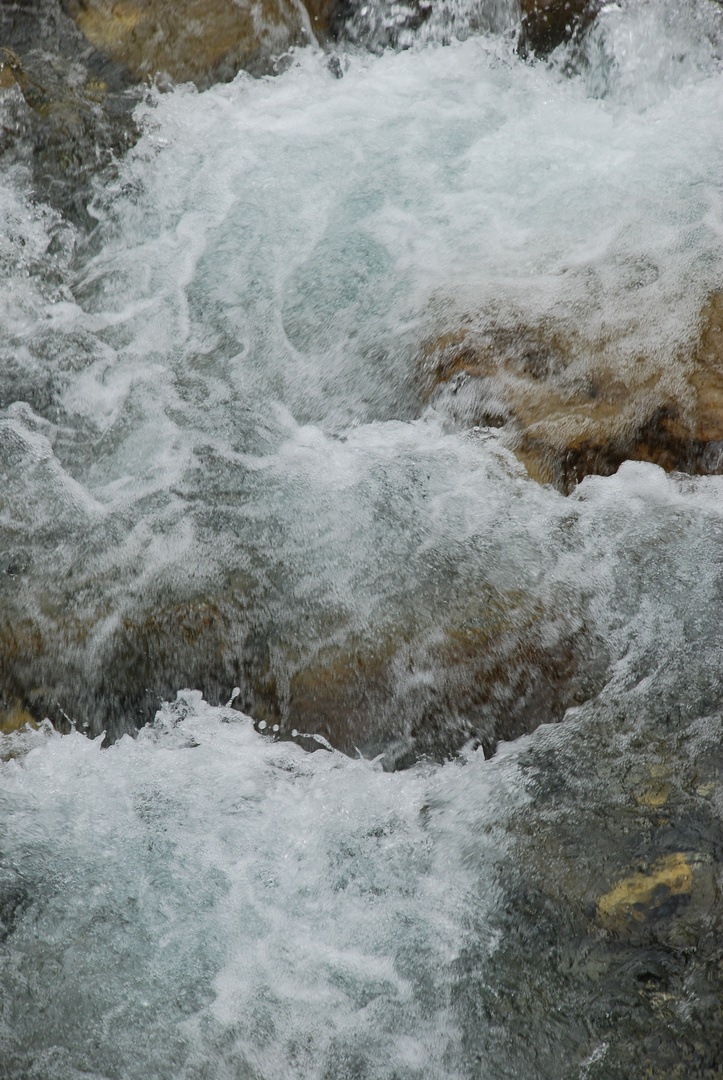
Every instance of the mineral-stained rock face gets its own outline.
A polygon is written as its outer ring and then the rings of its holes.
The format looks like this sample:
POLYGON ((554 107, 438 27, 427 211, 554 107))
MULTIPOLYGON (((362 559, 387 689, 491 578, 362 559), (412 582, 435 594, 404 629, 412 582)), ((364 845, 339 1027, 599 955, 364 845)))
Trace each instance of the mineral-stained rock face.
POLYGON ((461 423, 503 426, 505 439, 534 478, 567 493, 588 474, 612 475, 624 460, 647 460, 667 469, 699 474, 718 473, 723 463, 723 293, 710 296, 701 314, 699 339, 691 355, 674 358, 674 362, 642 356, 623 366, 615 366, 600 347, 596 351, 547 327, 475 325, 437 339, 426 348, 422 364, 422 377, 428 397, 461 423))
MULTIPOLYGON (((232 78, 242 68, 254 74, 273 72, 273 58, 295 44, 307 43, 312 37, 310 18, 303 4, 288 0, 184 0, 71 0, 69 10, 77 25, 91 43, 127 67, 138 79, 162 73, 177 81, 193 81, 201 87, 232 78)), ((331 4, 314 4, 311 14, 314 28, 323 29, 330 14, 331 4)))
POLYGON ((560 731, 553 728, 538 732, 522 760, 523 782, 534 799, 534 813, 516 815, 511 829, 517 838, 514 866, 500 874, 505 900, 497 929, 499 945, 491 958, 482 945, 459 956, 458 1005, 474 1007, 465 1039, 485 1057, 492 1070, 503 1060, 499 1075, 572 1078, 584 1075, 600 1080, 632 1077, 717 1076, 721 1055, 721 932, 723 917, 719 848, 722 801, 721 714, 691 728, 656 702, 655 686, 647 703, 638 702, 628 717, 623 709, 605 712, 600 699, 587 705, 560 731), (527 984, 533 992, 520 993, 519 971, 509 960, 522 954, 534 971, 527 984), (538 1048, 534 1070, 526 1069, 531 1044, 538 1048), (658 784, 663 773, 667 779, 664 797, 658 784), (558 1016, 566 1038, 558 1038, 558 1016), (550 1017, 555 1017, 554 1036, 550 1035, 550 1017))

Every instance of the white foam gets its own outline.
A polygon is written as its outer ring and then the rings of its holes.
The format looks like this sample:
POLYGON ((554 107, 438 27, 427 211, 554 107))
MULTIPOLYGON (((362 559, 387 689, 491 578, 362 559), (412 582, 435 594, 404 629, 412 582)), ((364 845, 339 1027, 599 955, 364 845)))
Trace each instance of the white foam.
POLYGON ((464 911, 472 890, 477 912, 492 896, 496 822, 524 797, 512 794, 516 767, 507 757, 491 765, 474 754, 467 769, 417 770, 389 777, 370 764, 323 750, 309 756, 296 746, 272 743, 255 733, 248 717, 204 705, 199 694, 185 692, 135 741, 127 737, 107 751, 79 735, 52 736, 22 759, 0 765, 6 838, 4 872, 29 889, 29 901, 0 968, 10 1030, 0 1029, 8 1048, 30 1051, 28 1061, 43 1062, 41 1045, 54 1046, 68 1077, 92 1070, 104 1076, 119 1059, 128 1074, 194 1076, 194 1068, 253 1070, 258 1077, 346 1075, 344 1063, 352 1054, 375 1075, 461 1077, 457 1030, 450 1001, 455 960, 464 938, 464 911), (40 981, 15 965, 29 950, 62 956, 63 978, 40 981), (490 851, 487 879, 465 866, 471 848, 452 839, 463 820, 476 833, 475 849, 490 851), (95 1000, 90 1014, 75 1015, 79 995, 95 1000))
MULTIPOLYGON (((182 591, 201 565, 205 581, 272 560, 278 546, 310 603, 322 606, 332 594, 360 613, 393 604, 396 580, 414 588, 394 567, 415 544, 451 569, 469 535, 488 532, 483 506, 500 514, 521 481, 512 462, 500 470, 493 441, 470 444, 424 419, 414 375, 423 338, 481 312, 534 325, 548 317, 605 346, 621 369, 644 348, 662 364, 690 345, 702 301, 721 276, 720 205, 721 146, 709 126, 720 105, 721 77, 707 22, 686 20, 685 56, 673 83, 644 57, 673 56, 676 22, 669 6, 605 14, 592 51, 608 74, 604 97, 591 96, 590 78, 562 78, 558 67, 523 63, 505 38, 483 37, 373 58, 352 55, 343 79, 335 79, 314 50, 301 51, 284 76, 256 81, 245 76, 201 94, 185 87, 156 97, 138 112, 146 134, 97 203, 96 255, 84 258, 63 306, 37 307, 22 341, 25 400, 51 398, 65 427, 49 434, 58 463, 110 515, 91 545, 125 597, 164 577, 182 591), (658 88, 650 101, 626 92, 628 81, 658 88)), ((525 486, 533 510, 503 512, 528 536, 507 543, 508 565, 531 566, 557 498, 525 486)), ((23 495, 23 518, 44 522, 45 488, 32 484, 23 495)), ((45 553, 45 589, 68 569, 45 553)), ((81 576, 99 574, 86 549, 81 576)))

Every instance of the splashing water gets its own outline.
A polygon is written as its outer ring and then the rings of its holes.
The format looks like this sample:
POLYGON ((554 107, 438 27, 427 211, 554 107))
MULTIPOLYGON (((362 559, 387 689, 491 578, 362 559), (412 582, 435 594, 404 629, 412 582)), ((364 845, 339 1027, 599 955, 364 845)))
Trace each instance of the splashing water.
MULTIPOLYGON (((672 713, 711 748, 720 701, 721 479, 668 476, 653 465, 626 463, 614 477, 588 477, 569 499, 532 481, 491 430, 464 432, 424 402, 417 371, 424 342, 482 312, 502 323, 553 321, 608 349, 622 378, 643 351, 672 367, 694 342, 702 303, 721 284, 721 141, 711 136, 721 103, 721 13, 714 3, 607 5, 587 35, 544 64, 522 62, 505 31, 514 21, 506 4, 456 18, 470 31, 445 46, 444 6, 420 27, 375 42, 415 46, 398 53, 342 55, 342 80, 313 49, 299 52, 281 77, 149 96, 136 114, 146 133, 90 207, 97 227, 86 237, 30 198, 21 167, 6 173, 0 192, 2 371, 0 378, 0 541, 7 669, 22 672, 30 642, 43 640, 43 665, 27 670, 96 734, 110 717, 114 736, 135 729, 150 670, 154 617, 186 603, 234 607, 239 628, 221 663, 216 702, 241 680, 249 639, 263 641, 282 698, 297 664, 349 639, 413 638, 490 591, 557 612, 605 641, 609 683, 595 703, 573 711, 554 737, 546 727, 488 761, 470 748, 459 761, 387 775, 377 764, 267 740, 242 713, 213 706, 186 690, 134 739, 126 735, 107 750, 77 733, 21 732, 2 738, 0 855, 0 1077, 390 1078, 605 1076, 606 1043, 592 1019, 571 1019, 553 1056, 524 1059, 504 1024, 503 965, 523 965, 550 937, 501 937, 520 826, 535 810, 528 762, 548 760, 578 730, 588 767, 617 725, 644 742, 642 716, 672 713)), ((414 712, 418 686, 436 687, 434 668, 399 672, 390 710, 414 712)), ((171 697, 191 653, 208 663, 190 630, 186 655, 160 655, 171 697)), ((549 997, 529 1010, 531 1038, 540 1033, 535 1008, 558 1017, 549 997)))

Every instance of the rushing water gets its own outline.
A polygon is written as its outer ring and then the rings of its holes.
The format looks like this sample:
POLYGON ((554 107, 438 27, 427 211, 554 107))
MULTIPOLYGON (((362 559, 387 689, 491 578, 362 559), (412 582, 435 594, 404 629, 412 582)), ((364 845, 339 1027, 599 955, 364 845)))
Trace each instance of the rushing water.
MULTIPOLYGON (((706 2, 608 5, 586 38, 544 63, 523 63, 508 32, 511 8, 499 3, 473 15, 441 6, 416 34, 380 36, 386 8, 369 4, 350 37, 412 47, 403 52, 340 52, 340 80, 316 50, 299 51, 278 78, 151 94, 136 112, 145 134, 89 208, 97 227, 86 235, 32 200, 23 167, 6 170, 0 192, 2 371, 0 378, 0 557, 6 621, 20 645, 12 675, 91 732, 125 733, 188 680, 223 702, 238 681, 244 707, 264 716, 250 686, 260 664, 283 706, 294 672, 350 642, 425 641, 396 668, 384 719, 364 749, 407 748, 416 717, 443 677, 427 656, 438 627, 488 618, 483 597, 506 597, 524 613, 545 611, 540 633, 548 644, 567 631, 591 636, 598 698, 487 760, 470 746, 460 760, 389 774, 370 761, 268 739, 243 714, 182 691, 136 739, 126 734, 111 747, 49 727, 3 736, 0 901, 0 1077, 25 1078, 382 1078, 626 1076, 625 1054, 615 1059, 614 985, 625 986, 627 958, 590 957, 587 930, 574 940, 588 967, 575 967, 561 926, 525 901, 520 829, 555 830, 570 807, 623 799, 617 757, 628 754, 632 770, 665 767, 647 755, 674 743, 685 760, 714 761, 719 738, 722 482, 627 462, 614 477, 588 477, 569 498, 533 482, 491 429, 468 430, 425 402, 418 373, 425 342, 481 314, 503 325, 551 320, 606 348, 621 379, 643 352, 671 371, 695 339, 700 308, 723 279, 720 129, 723 45, 720 6, 706 2), (173 637, 181 608, 221 620, 221 636, 205 646, 197 627, 173 637)), ((610 810, 580 813, 580 859, 598 896, 609 887, 616 852, 652 862, 680 849, 719 858, 720 801, 712 801, 703 825, 627 850, 610 810)), ((672 1025, 680 1047, 713 1046, 711 1002, 690 974, 676 1015, 651 1011, 645 1033, 672 1025)), ((440 708, 444 730, 467 725, 451 704, 440 708)))

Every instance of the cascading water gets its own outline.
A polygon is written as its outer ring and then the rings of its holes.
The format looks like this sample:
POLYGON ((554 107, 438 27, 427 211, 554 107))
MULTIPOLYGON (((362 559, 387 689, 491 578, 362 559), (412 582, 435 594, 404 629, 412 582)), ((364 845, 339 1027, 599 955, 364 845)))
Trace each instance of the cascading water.
POLYGON ((49 723, 0 737, 0 1078, 73 1078, 528 1078, 660 1076, 714 1076, 723 1038, 716 983, 721 797, 721 478, 670 474, 647 462, 625 462, 614 476, 589 476, 568 496, 529 477, 496 428, 467 422, 453 395, 428 396, 422 371, 428 344, 480 320, 506 333, 523 324, 573 338, 575 383, 584 386, 602 349, 616 380, 633 380, 642 356, 654 358, 658 382, 678 394, 704 305, 723 281, 721 115, 723 15, 715 2, 674 3, 605 5, 591 28, 543 62, 525 62, 515 50, 512 6, 437 7, 420 21, 380 3, 349 12, 337 79, 319 50, 299 50, 279 77, 148 95, 135 114, 144 134, 110 180, 96 186, 89 234, 32 197, 24 164, 6 167, 0 192, 0 253, 7 280, 1 296, 0 535, 4 694, 40 705, 60 729, 66 714, 90 735, 58 734, 49 723), (448 670, 471 641, 494 656, 498 697, 465 697, 448 670), (555 701, 513 675, 568 650, 581 672, 555 701), (342 658, 358 667, 341 726, 299 705, 342 680, 342 658), (685 931, 668 932, 660 895, 689 907, 685 931), (368 760, 330 752, 321 732, 368 760), (247 716, 223 704, 237 683, 247 716), (510 625, 513 646, 487 644, 510 625), (620 879, 636 899, 625 916, 620 879))

